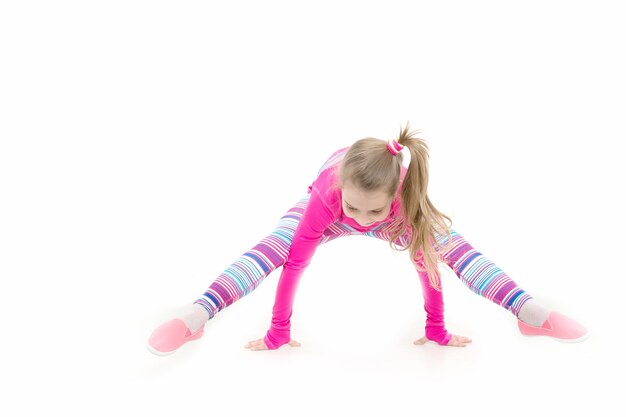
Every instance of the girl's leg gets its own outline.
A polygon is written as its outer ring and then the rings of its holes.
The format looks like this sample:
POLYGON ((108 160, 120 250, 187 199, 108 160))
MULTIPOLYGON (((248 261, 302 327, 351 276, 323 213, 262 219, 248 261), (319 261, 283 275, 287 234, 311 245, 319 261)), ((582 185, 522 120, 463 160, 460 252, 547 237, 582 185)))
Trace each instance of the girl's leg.
MULTIPOLYGON (((197 306, 203 307, 208 315, 205 321, 214 317, 217 313, 251 292, 259 285, 268 274, 286 262, 293 237, 296 229, 308 203, 311 191, 310 185, 307 195, 298 201, 280 220, 274 231, 232 264, 213 282, 202 296, 194 302, 195 311, 198 312, 197 306)), ((338 226, 331 227, 325 232, 320 244, 351 233, 338 226)), ((320 168, 318 173, 337 162, 347 149, 342 149, 333 153, 320 168)))
POLYGON ((212 318, 219 312, 251 292, 258 287, 263 280, 273 271, 284 264, 288 256, 292 239, 309 199, 310 194, 306 195, 282 216, 273 232, 264 238, 256 245, 242 255, 222 272, 208 288, 201 297, 194 302, 205 309, 208 314, 207 320, 212 318))
MULTIPOLYGON (((463 236, 453 229, 451 229, 452 244, 445 251, 440 254, 442 259, 471 291, 499 305, 518 317, 523 307, 532 297, 508 276, 505 272, 470 245, 463 236)), ((537 311, 540 324, 547 318, 549 311, 537 311)), ((438 241, 444 245, 448 243, 447 236, 438 236, 438 241)))
MULTIPOLYGON (((499 268, 471 246, 459 233, 451 228, 452 245, 439 257, 450 267, 466 286, 476 293, 505 308, 517 316, 523 304, 532 298, 505 273, 499 268)), ((388 241, 390 237, 390 225, 384 224, 363 234, 388 241)), ((398 238, 395 243, 403 247, 407 245, 410 238, 410 229, 398 238)), ((412 260, 414 264, 423 267, 421 251, 419 251, 416 258, 412 260)), ((427 274, 419 272, 424 288, 428 288, 427 274)), ((442 237, 436 237, 441 244, 447 244, 447 235, 442 237)))
MULTIPOLYGON (((149 338, 148 347, 152 352, 158 355, 165 355, 173 353, 186 342, 197 339, 203 335, 203 327, 206 321, 214 317, 217 313, 251 292, 261 283, 268 274, 286 262, 295 231, 306 208, 310 194, 303 198, 281 218, 276 229, 228 267, 190 307, 190 311, 182 319, 174 319, 158 327, 149 338)), ((325 231, 318 244, 322 244, 340 237, 355 234, 350 228, 339 223, 335 223, 325 231)))
MULTIPOLYGON (((186 322, 202 321, 200 325, 213 318, 217 313, 256 289, 266 276, 286 262, 295 231, 306 208, 310 195, 306 195, 281 218, 275 230, 234 262, 213 282, 200 298, 195 301, 192 312, 185 318, 186 322), (196 319, 202 317, 200 321, 196 319)), ((335 223, 325 231, 318 244, 322 244, 342 236, 354 234, 350 228, 339 223, 335 223)), ((199 324, 192 327, 199 328, 199 324)))
POLYGON ((173 353, 186 342, 197 339, 203 335, 204 324, 219 312, 239 299, 253 291, 264 279, 268 274, 286 262, 294 233, 309 200, 309 194, 301 199, 281 217, 275 230, 256 245, 240 257, 220 274, 199 299, 195 301, 181 319, 176 318, 165 323, 156 328, 148 339, 148 350, 158 355, 167 355, 173 353))
MULTIPOLYGON (((517 317, 519 330, 525 335, 542 335, 551 337, 564 342, 576 342, 584 340, 589 336, 588 330, 573 319, 558 312, 545 308, 520 287, 503 271, 470 245, 457 231, 451 230, 451 246, 441 253, 442 260, 450 267, 466 286, 476 293, 488 299, 505 308, 517 317)), ((449 243, 446 235, 436 237, 443 244, 449 243)))

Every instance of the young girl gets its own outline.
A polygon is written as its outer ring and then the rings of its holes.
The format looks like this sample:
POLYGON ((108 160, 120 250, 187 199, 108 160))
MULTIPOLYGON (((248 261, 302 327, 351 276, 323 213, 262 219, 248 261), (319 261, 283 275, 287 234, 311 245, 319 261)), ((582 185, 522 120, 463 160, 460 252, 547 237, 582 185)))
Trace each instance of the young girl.
POLYGON ((551 311, 538 303, 506 274, 473 247, 451 227, 451 219, 436 209, 427 195, 428 178, 428 147, 424 141, 413 136, 420 131, 408 132, 408 122, 397 139, 386 141, 374 138, 365 138, 334 152, 321 168, 315 181, 309 186, 307 195, 298 201, 280 220, 275 230, 231 265, 214 281, 203 295, 190 306, 188 312, 157 327, 148 339, 148 349, 158 355, 171 354, 187 342, 200 338, 203 334, 204 324, 219 312, 255 289, 268 274, 279 267, 283 268, 277 287, 271 325, 264 337, 247 343, 244 347, 253 350, 278 349, 281 345, 300 346, 298 342, 290 338, 290 321, 294 299, 300 278, 318 246, 342 236, 367 235, 388 241, 391 248, 408 251, 422 284, 426 315, 425 335, 413 343, 422 344, 430 340, 442 345, 464 347, 472 339, 449 333, 445 327, 438 261, 446 263, 470 290, 498 304, 516 316, 519 329, 523 335, 543 335, 565 342, 582 341, 588 337, 588 331, 574 320, 556 311, 551 311), (401 150, 405 147, 411 152, 410 165, 405 169, 401 150))

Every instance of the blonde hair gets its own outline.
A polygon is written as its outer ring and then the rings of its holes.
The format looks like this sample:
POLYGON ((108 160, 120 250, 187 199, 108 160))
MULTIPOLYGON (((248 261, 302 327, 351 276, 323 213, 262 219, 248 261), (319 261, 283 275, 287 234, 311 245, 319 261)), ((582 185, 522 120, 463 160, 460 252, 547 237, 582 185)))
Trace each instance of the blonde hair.
MULTIPOLYGON (((410 131, 408 121, 406 127, 401 129, 397 141, 410 151, 411 159, 402 186, 401 194, 403 215, 399 216, 392 225, 389 243, 392 250, 398 250, 394 245, 399 237, 410 230, 409 241, 400 251, 409 249, 411 259, 419 271, 427 272, 431 286, 441 292, 440 277, 437 262, 441 259, 436 249, 446 250, 434 236, 447 235, 448 239, 446 246, 452 243, 450 232, 452 221, 449 217, 437 210, 431 202, 427 194, 429 174, 428 167, 429 152, 425 140, 413 136, 422 130, 410 131), (418 252, 421 248, 423 259, 418 258, 418 252), (444 219, 448 219, 449 227, 445 224, 444 219)), ((391 198, 395 198, 398 186, 401 180, 402 154, 394 155, 390 153, 385 140, 367 137, 354 142, 348 150, 339 168, 338 182, 337 186, 341 188, 348 182, 364 192, 384 192, 391 198)))

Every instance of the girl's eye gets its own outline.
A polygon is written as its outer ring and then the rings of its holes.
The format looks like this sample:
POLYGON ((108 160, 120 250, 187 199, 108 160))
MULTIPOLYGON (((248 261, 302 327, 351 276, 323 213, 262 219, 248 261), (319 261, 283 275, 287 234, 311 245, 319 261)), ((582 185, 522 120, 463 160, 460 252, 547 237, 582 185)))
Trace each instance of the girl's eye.
MULTIPOLYGON (((374 212, 372 213, 379 214, 383 211, 381 210, 377 210, 379 211, 372 211, 374 212)), ((348 207, 349 210, 353 211, 357 211, 357 210, 351 207, 348 207)))

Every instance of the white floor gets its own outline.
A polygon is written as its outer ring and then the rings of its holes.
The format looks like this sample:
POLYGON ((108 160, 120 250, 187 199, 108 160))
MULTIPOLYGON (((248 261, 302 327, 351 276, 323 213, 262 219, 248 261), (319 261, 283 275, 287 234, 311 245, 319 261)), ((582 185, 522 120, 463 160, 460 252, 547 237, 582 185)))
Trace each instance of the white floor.
MULTIPOLYGON (((470 292, 443 266, 448 331, 473 338, 473 344, 464 348, 444 347, 431 343, 417 347, 411 342, 422 336, 424 314, 421 308, 421 292, 404 255, 388 253, 383 242, 372 243, 368 238, 352 237, 320 247, 300 286, 292 322, 292 337, 303 344, 300 348, 283 347, 274 351, 253 352, 243 348, 244 342, 264 336, 267 329, 278 273, 269 276, 256 291, 232 305, 207 324, 204 337, 168 357, 153 356, 143 345, 152 328, 173 316, 179 307, 167 302, 159 309, 154 302, 135 305, 147 314, 130 315, 119 323, 124 337, 121 344, 93 339, 83 347, 84 368, 74 365, 79 375, 97 370, 110 384, 110 397, 115 403, 99 405, 104 409, 116 410, 121 399, 128 411, 166 415, 205 408, 207 413, 295 415, 317 415, 327 413, 413 415, 430 411, 447 415, 470 412, 485 415, 524 415, 528 413, 574 415, 595 411, 610 414, 619 393, 619 374, 624 370, 623 353, 615 335, 619 322, 592 305, 584 291, 565 289, 561 297, 536 297, 549 305, 577 318, 594 332, 591 338, 579 344, 566 344, 544 338, 528 338, 519 334, 513 315, 470 292), (354 266, 348 248, 373 261, 373 265, 354 266), (334 293, 324 292, 332 280, 334 293)), ((78 384, 78 392, 94 399, 101 396, 78 384)), ((553 279, 565 285, 565 277, 553 279)))
MULTIPOLYGON (((401 416, 429 412, 450 414, 475 413, 486 415, 564 414, 599 413, 608 415, 619 404, 620 376, 625 371, 619 288, 623 288, 608 266, 591 276, 577 267, 560 266, 538 255, 530 261, 538 272, 531 276, 511 273, 526 261, 522 247, 530 245, 529 238, 488 232, 511 250, 512 261, 503 263, 491 258, 539 301, 577 319, 591 330, 593 336, 580 344, 565 344, 542 338, 527 338, 518 333, 515 319, 509 312, 469 291, 446 266, 442 267, 447 330, 474 339, 466 348, 444 347, 431 343, 416 347, 412 342, 423 335, 424 315, 418 278, 404 252, 392 253, 385 242, 360 236, 342 238, 319 247, 300 284, 292 319, 292 337, 303 345, 299 348, 284 346, 277 350, 256 352, 242 348, 247 341, 263 337, 270 324, 273 298, 281 268, 268 276, 254 292, 234 303, 206 324, 204 336, 170 356, 156 357, 144 346, 153 328, 181 312, 236 256, 249 248, 251 240, 239 246, 213 247, 213 255, 179 252, 173 239, 165 245, 146 239, 146 248, 120 243, 124 249, 114 258, 106 257, 107 249, 90 260, 76 255, 77 264, 62 266, 72 255, 52 247, 59 261, 43 256, 38 275, 17 276, 11 293, 28 295, 21 300, 5 292, 4 338, 2 376, 5 382, 5 407, 19 406, 23 416, 56 408, 72 415, 101 415, 124 414, 165 416, 188 413, 247 415, 318 415, 325 412, 384 413, 401 416), (47 279, 44 266, 56 272, 47 279), (163 252, 160 258, 151 251, 163 252), (61 275, 66 267, 70 275, 61 275)), ((478 248, 487 248, 480 240, 467 238, 478 248)))

